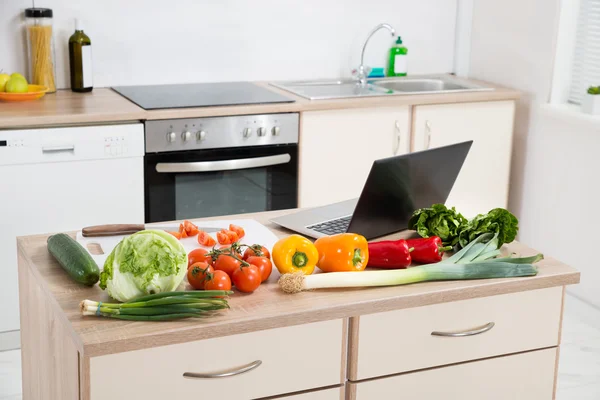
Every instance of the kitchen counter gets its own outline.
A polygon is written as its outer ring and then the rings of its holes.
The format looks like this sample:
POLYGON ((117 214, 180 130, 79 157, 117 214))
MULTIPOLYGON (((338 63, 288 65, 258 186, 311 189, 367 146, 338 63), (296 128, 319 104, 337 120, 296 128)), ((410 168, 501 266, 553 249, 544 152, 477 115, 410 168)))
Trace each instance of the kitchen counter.
POLYGON ((60 90, 53 94, 48 94, 37 101, 18 103, 0 103, 0 129, 28 127, 42 127, 56 125, 88 124, 142 120, 151 120, 177 118, 186 118, 292 112, 373 107, 491 101, 519 99, 520 95, 518 91, 483 82, 470 80, 494 87, 495 91, 468 92, 440 94, 399 95, 362 98, 322 100, 308 100, 272 86, 264 82, 258 82, 257 84, 296 100, 292 103, 171 109, 145 111, 109 88, 96 88, 90 93, 75 93, 69 90, 60 90))
MULTIPOLYGON (((548 295, 563 296, 562 286, 578 283, 581 275, 576 270, 554 259, 548 257, 539 263, 539 274, 535 277, 483 280, 421 283, 407 286, 344 290, 321 290, 291 295, 280 292, 277 283, 277 270, 255 293, 247 295, 236 292, 229 301, 231 309, 208 319, 156 323, 121 321, 80 316, 79 303, 84 299, 109 301, 108 295, 97 286, 89 288, 79 285, 71 280, 47 251, 46 242, 48 235, 18 237, 19 263, 19 277, 23 354, 24 393, 36 392, 32 381, 41 377, 38 365, 45 365, 44 357, 50 357, 50 366, 56 357, 64 364, 58 372, 68 375, 68 369, 79 374, 81 381, 72 384, 70 388, 81 388, 80 400, 90 399, 90 361, 126 354, 132 355, 162 346, 192 342, 203 343, 203 339, 220 338, 253 332, 260 337, 261 332, 296 326, 316 326, 333 320, 348 321, 350 325, 343 329, 344 334, 358 330, 358 315, 362 319, 373 315, 380 315, 459 304, 454 302, 476 302, 513 296, 548 295)), ((290 211, 279 211, 230 217, 226 218, 253 218, 264 224, 279 237, 291 233, 269 222, 269 219, 290 211)), ((516 242, 504 247, 505 252, 515 252, 524 256, 535 254, 535 250, 516 242)), ((558 297, 553 301, 539 299, 544 304, 555 304, 556 309, 547 316, 556 324, 562 311, 562 297, 558 297)), ((358 380, 367 370, 350 367, 349 376, 358 380)), ((498 307, 510 316, 521 307, 514 304, 510 310, 508 306, 498 307)), ((351 351, 342 361, 345 369, 346 357, 359 357, 351 351)), ((556 342, 557 331, 549 336, 556 342)), ((390 236, 397 237, 408 234, 404 232, 390 236)), ((428 318, 440 312, 428 312, 428 318)), ((544 315, 544 310, 539 310, 539 315, 544 315)), ((535 318, 526 314, 525 319, 535 318)), ((521 299, 517 302, 531 302, 521 299)), ((531 333, 536 338, 540 335, 531 333)))

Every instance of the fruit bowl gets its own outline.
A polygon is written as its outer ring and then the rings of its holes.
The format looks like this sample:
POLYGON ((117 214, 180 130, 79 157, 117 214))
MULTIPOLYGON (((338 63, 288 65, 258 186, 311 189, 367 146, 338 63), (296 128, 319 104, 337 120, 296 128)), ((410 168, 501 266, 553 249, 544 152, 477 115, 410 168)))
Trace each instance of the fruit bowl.
POLYGON ((29 84, 28 87, 28 91, 23 93, 16 93, 0 92, 0 101, 10 102, 14 102, 34 100, 43 97, 48 90, 48 87, 39 85, 33 85, 29 84))

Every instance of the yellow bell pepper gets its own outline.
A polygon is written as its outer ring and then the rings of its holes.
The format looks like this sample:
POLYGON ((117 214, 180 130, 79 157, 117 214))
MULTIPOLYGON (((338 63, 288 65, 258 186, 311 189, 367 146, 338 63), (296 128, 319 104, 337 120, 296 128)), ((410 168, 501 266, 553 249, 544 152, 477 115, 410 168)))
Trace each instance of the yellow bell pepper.
POLYGON ((325 272, 360 271, 365 269, 369 260, 368 245, 366 238, 360 235, 351 233, 344 233, 335 235, 322 237, 315 242, 319 255, 318 267, 325 272))
POLYGON ((314 269, 319 257, 318 251, 313 243, 309 240, 299 235, 291 235, 276 242, 272 250, 272 258, 276 267, 281 274, 290 273, 301 272, 305 275, 309 275, 313 273, 314 269))

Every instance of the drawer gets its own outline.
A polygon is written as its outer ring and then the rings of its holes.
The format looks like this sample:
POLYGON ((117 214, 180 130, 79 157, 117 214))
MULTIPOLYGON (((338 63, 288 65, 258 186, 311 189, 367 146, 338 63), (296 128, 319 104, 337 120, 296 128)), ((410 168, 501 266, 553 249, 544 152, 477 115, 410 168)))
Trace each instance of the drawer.
POLYGON ((276 400, 344 400, 344 387, 337 387, 339 388, 326 389, 309 392, 293 395, 277 397, 276 400))
POLYGON ((434 369, 350 384, 350 400, 395 399, 427 400, 451 399, 472 400, 552 400, 554 390, 554 374, 557 349, 552 348, 485 360, 434 369))
POLYGON ((343 320, 334 320, 217 338, 94 357, 90 359, 91 400, 124 400, 137 399, 152 400, 204 398, 233 399, 238 400, 264 397, 334 385, 342 383, 343 337, 343 320), (263 363, 247 372, 227 377, 203 377, 193 378, 183 377, 184 373, 217 374, 238 371, 246 366, 256 365, 258 359, 263 363))
POLYGON ((349 380, 358 380, 477 359, 558 345, 563 291, 562 286, 544 289, 486 297, 361 316, 352 329, 349 380), (452 333, 470 331, 477 334, 466 336, 434 336, 431 332, 452 333))

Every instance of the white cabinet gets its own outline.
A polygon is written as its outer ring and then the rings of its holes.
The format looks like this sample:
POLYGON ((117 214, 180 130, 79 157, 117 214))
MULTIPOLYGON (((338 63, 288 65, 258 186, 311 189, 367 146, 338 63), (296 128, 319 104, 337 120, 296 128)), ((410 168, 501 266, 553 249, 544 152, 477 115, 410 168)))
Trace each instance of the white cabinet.
POLYGON ((408 152, 410 146, 409 123, 409 106, 403 107, 390 107, 316 111, 302 113, 299 149, 299 207, 309 207, 323 205, 359 197, 374 160, 408 152))
POLYGON ((445 398, 467 400, 549 400, 553 398, 555 369, 557 352, 555 348, 541 350, 438 368, 424 370, 413 373, 402 374, 386 378, 370 380, 356 384, 350 383, 350 400, 392 399, 435 400, 445 398))
POLYGON ((446 204, 455 207, 468 218, 480 213, 485 213, 496 207, 507 207, 512 144, 514 112, 515 106, 514 101, 499 101, 497 102, 462 103, 451 104, 415 106, 413 116, 413 141, 412 150, 417 151, 472 140, 473 144, 446 204))
MULTIPOLYGON (((9 340, 2 332, 19 330, 19 324, 16 236, 76 230, 88 225, 111 223, 144 223, 143 157, 144 153, 144 141, 143 124, 137 123, 107 126, 73 127, 42 129, 0 131, 0 139, 9 145, 0 147, 0 174, 2 181, 0 188, 0 219, 2 226, 0 233, 0 268, 3 277, 0 281, 0 303, 4 305, 0 317, 0 351, 9 340)), ((7 347, 18 347, 18 343, 8 343, 7 347)))

